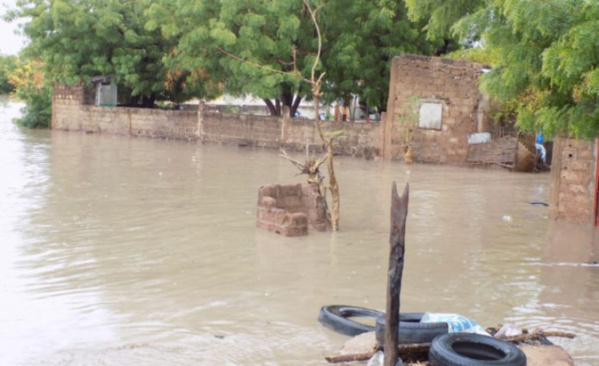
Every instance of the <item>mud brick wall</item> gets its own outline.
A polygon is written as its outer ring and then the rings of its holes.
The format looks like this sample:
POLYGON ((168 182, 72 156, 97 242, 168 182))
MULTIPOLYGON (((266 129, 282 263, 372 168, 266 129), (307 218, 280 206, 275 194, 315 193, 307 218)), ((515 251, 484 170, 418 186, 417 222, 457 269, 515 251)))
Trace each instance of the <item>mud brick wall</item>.
POLYGON ((194 140, 198 138, 198 116, 196 111, 187 111, 134 108, 93 106, 84 104, 87 98, 84 88, 80 86, 69 86, 57 85, 53 96, 52 115, 52 128, 61 130, 136 136, 143 137, 181 139, 194 140))
POLYGON ((200 128, 201 140, 205 142, 224 144, 229 144, 277 148, 281 145, 281 135, 282 117, 258 116, 226 113, 212 112, 206 111, 205 107, 201 105, 198 112, 200 128))
MULTIPOLYGON (((403 131, 398 116, 406 114, 405 107, 412 96, 426 102, 438 102, 442 104, 442 126, 440 130, 418 128, 413 136, 412 151, 414 161, 431 163, 464 164, 468 151, 467 136, 472 133, 479 132, 479 120, 486 117, 481 113, 483 98, 477 87, 478 79, 483 69, 482 65, 461 61, 457 61, 439 58, 405 54, 394 59, 392 65, 387 113, 384 123, 383 140, 383 154, 385 159, 403 159, 403 131)), ((481 120, 481 126, 485 125, 481 120)))
POLYGON ((55 85, 52 100, 52 127, 56 129, 71 130, 78 130, 79 128, 80 122, 83 117, 80 110, 84 100, 84 88, 81 86, 73 86, 55 85))
POLYGON ((130 122, 130 135, 134 136, 171 139, 194 140, 198 139, 198 118, 197 111, 177 110, 164 110, 131 108, 117 108, 124 112, 125 116, 130 122))
MULTIPOLYGON (((141 137, 192 140, 197 140, 208 143, 228 144, 237 145, 304 151, 307 143, 313 151, 321 151, 323 146, 313 120, 292 119, 288 116, 276 117, 212 112, 201 102, 197 109, 169 110, 116 107, 104 107, 89 105, 86 89, 81 86, 68 86, 56 85, 53 100, 53 109, 52 124, 53 128, 59 130, 114 134, 141 137)), ((323 122, 323 131, 328 132, 343 130, 343 137, 336 139, 335 152, 339 154, 371 158, 380 152, 380 129, 378 124, 339 123, 323 122)))
POLYGON ((304 184, 296 184, 286 185, 270 184, 259 188, 259 192, 257 212, 257 227, 287 236, 294 236, 307 235, 308 231, 308 225, 318 231, 324 231, 330 228, 326 216, 325 203, 323 197, 318 195, 318 187, 314 185, 304 184))
POLYGON ((291 185, 280 185, 273 184, 260 187, 259 192, 257 215, 257 227, 286 236, 300 236, 308 234, 308 219, 306 213, 303 212, 302 195, 302 189, 301 184, 291 185))
POLYGON ((550 194, 551 218, 582 223, 593 223, 595 219, 594 211, 595 203, 595 182, 594 178, 596 157, 594 153, 596 150, 595 141, 588 141, 572 139, 556 138, 553 145, 553 155, 550 194))
MULTIPOLYGON (((360 123, 342 122, 322 121, 322 127, 325 137, 334 132, 343 131, 343 134, 335 140, 334 149, 335 153, 341 155, 371 158, 376 155, 380 155, 380 124, 376 123, 360 123)), ((291 119, 284 134, 284 147, 293 150, 303 151, 307 143, 310 147, 311 151, 323 152, 323 144, 319 136, 315 123, 311 120, 291 119)))
POLYGON ((301 184, 302 193, 301 197, 302 205, 302 211, 307 215, 308 221, 311 227, 318 231, 326 231, 331 228, 327 216, 326 201, 319 193, 319 189, 317 185, 313 184, 301 184))

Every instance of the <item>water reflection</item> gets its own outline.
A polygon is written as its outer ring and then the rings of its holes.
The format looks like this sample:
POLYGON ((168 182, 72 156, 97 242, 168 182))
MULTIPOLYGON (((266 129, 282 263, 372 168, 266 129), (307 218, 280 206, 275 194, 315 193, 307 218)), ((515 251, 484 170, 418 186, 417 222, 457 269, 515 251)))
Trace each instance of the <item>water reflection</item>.
MULTIPOLYGON (((342 231, 335 233, 312 233, 306 238, 285 238, 255 229, 255 208, 258 187, 269 182, 300 182, 293 167, 272 151, 201 145, 177 142, 46 131, 22 131, 5 121, 0 124, 0 164, 7 178, 0 183, 1 284, 0 333, 1 364, 107 365, 325 364, 323 356, 335 350, 346 337, 331 333, 315 321, 321 305, 339 303, 384 309, 391 181, 411 182, 411 194, 407 236, 408 246, 402 305, 404 310, 462 312, 487 326, 508 321, 524 326, 573 331, 581 335, 578 340, 561 342, 583 364, 596 364, 599 356, 593 345, 599 340, 597 329, 598 267, 559 264, 597 261, 597 246, 593 231, 547 221, 547 207, 529 204, 548 198, 548 176, 423 165, 407 167, 401 164, 337 158, 337 172, 342 191, 342 231)), ((16 113, 14 105, 5 105, 4 113, 16 113)))

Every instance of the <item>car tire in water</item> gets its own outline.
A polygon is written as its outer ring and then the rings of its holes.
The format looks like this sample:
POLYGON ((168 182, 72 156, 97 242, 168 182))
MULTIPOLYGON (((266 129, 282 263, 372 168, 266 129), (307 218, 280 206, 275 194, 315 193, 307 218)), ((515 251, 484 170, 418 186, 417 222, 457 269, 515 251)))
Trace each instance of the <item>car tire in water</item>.
POLYGON ((509 366, 526 366, 526 357, 522 351, 512 344, 487 336, 477 334, 465 333, 451 333, 435 338, 432 343, 429 352, 429 361, 436 366, 509 366))
MULTIPOLYGON (((321 308, 319 316, 319 322, 325 326, 339 333, 350 336, 355 336, 367 332, 376 331, 377 340, 382 346, 384 339, 384 312, 366 308, 342 305, 329 305, 321 308), (364 318, 376 320, 375 326, 362 323, 356 321, 350 318, 364 318)), ((447 334, 448 330, 448 323, 419 323, 424 313, 400 313, 400 324, 399 335, 400 343, 404 344, 411 343, 426 343, 431 341, 435 337, 442 334, 447 334)))
MULTIPOLYGON (((448 324, 444 322, 424 323, 420 322, 423 316, 423 313, 401 313, 398 334, 398 340, 399 344, 430 343, 437 336, 448 334, 449 328, 448 324)), ((377 341, 379 345, 384 346, 384 338, 386 327, 386 320, 384 314, 376 320, 375 331, 377 341)))
POLYGON ((355 336, 366 332, 370 332, 374 331, 374 325, 364 324, 351 319, 352 318, 372 318, 373 321, 385 313, 377 310, 353 306, 339 305, 328 305, 321 308, 318 319, 321 324, 339 333, 350 336, 355 336))

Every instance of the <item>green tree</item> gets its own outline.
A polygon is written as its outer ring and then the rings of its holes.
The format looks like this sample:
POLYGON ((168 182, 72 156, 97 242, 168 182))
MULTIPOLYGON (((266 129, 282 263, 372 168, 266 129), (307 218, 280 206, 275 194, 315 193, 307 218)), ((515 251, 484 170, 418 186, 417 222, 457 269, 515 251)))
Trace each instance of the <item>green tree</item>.
MULTIPOLYGON (((201 83, 204 87, 219 88, 233 95, 252 94, 263 99, 273 115, 280 115, 282 106, 288 106, 293 113, 303 98, 311 99, 310 87, 302 82, 296 71, 304 78, 309 79, 318 46, 318 42, 310 14, 302 0, 278 1, 255 0, 249 1, 224 0, 219 2, 200 0, 162 0, 150 6, 147 28, 153 30, 160 28, 165 36, 179 41, 167 61, 172 69, 185 71, 188 76, 186 84, 201 83)), ((403 3, 389 0, 357 1, 349 2, 340 0, 322 1, 310 0, 309 5, 318 11, 318 19, 322 32, 322 52, 318 70, 327 74, 322 89, 324 101, 343 100, 348 101, 352 94, 357 94, 370 105, 385 109, 387 100, 389 69, 392 57, 407 52, 430 54, 438 50, 443 43, 434 44, 425 40, 419 25, 409 21, 403 3)))
POLYGON ((149 11, 150 19, 146 28, 153 30, 159 27, 165 36, 178 42, 167 61, 170 67, 187 73, 186 85, 207 89, 205 94, 214 94, 222 90, 230 94, 239 96, 251 94, 263 99, 273 115, 280 115, 284 104, 294 111, 303 97, 309 94, 309 87, 303 84, 293 73, 295 67, 302 69, 307 66, 315 50, 313 27, 308 13, 302 10, 302 1, 270 1, 258 0, 248 1, 224 0, 219 2, 198 0, 192 1, 183 0, 169 1, 165 0, 152 5, 149 11), (298 51, 294 60, 293 49, 298 51))
POLYGON ((475 12, 485 5, 485 0, 454 0, 450 1, 442 0, 406 0, 410 18, 415 21, 426 21, 424 29, 429 39, 451 39, 453 35, 452 26, 462 18, 475 12))
POLYGON ((9 81, 9 76, 17 67, 18 60, 16 56, 10 56, 0 55, 0 94, 8 94, 14 91, 14 87, 9 81))
POLYGON ((13 70, 9 76, 9 82, 14 86, 16 96, 27 104, 22 111, 22 117, 16 120, 19 125, 29 128, 46 128, 50 126, 51 120, 51 110, 52 86, 44 76, 44 64, 40 61, 28 60, 20 62, 18 66, 13 70))
POLYGON ((124 1, 110 0, 18 0, 16 9, 8 14, 9 19, 21 18, 25 20, 24 33, 32 40, 23 52, 24 56, 38 58, 43 61, 46 74, 50 81, 71 84, 88 81, 90 76, 111 75, 119 86, 119 93, 129 97, 128 103, 147 106, 152 106, 157 99, 181 100, 185 98, 175 76, 169 74, 161 60, 173 46, 158 32, 147 31, 144 26, 146 22, 144 12, 151 0, 124 1))
POLYGON ((580 0, 502 0, 488 2, 486 6, 460 20, 453 28, 464 37, 471 37, 473 32, 479 33, 486 51, 498 55, 497 65, 482 78, 482 88, 492 96, 503 101, 517 101, 517 122, 523 129, 531 131, 543 130, 549 136, 556 134, 570 134, 580 137, 595 137, 599 132, 599 52, 596 46, 599 41, 599 2, 580 0))
POLYGON ((406 53, 411 53, 429 55, 446 53, 444 40, 426 41, 424 33, 419 30, 424 26, 423 22, 413 22, 408 19, 407 10, 403 1, 375 0, 357 0, 349 2, 341 0, 327 1, 320 16, 325 42, 323 49, 323 67, 327 74, 323 90, 326 101, 341 99, 347 104, 353 95, 358 95, 361 101, 368 105, 382 110, 386 109, 389 88, 390 68, 393 57, 406 53))

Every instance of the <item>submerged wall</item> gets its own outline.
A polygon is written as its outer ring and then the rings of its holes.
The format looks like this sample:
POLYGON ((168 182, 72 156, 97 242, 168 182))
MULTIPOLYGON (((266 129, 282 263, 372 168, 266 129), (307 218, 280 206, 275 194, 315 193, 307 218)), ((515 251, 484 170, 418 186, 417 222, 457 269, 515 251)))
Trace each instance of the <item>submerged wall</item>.
POLYGON ((318 231, 325 231, 330 229, 327 217, 326 204, 324 197, 319 194, 319 187, 315 184, 290 184, 286 185, 272 184, 261 186, 259 190, 257 214, 257 227, 286 236, 299 236, 308 234, 308 225, 318 231))
POLYGON ((52 108, 52 128, 60 130, 79 131, 95 133, 104 133, 142 137, 184 139, 197 139, 198 124, 196 111, 186 111, 117 107, 102 107, 84 104, 85 95, 84 88, 79 86, 69 87, 60 85, 55 87, 52 108))
POLYGON ((596 151, 596 142, 572 139, 556 138, 553 145, 553 153, 550 194, 551 218, 582 223, 593 223, 595 219, 596 194, 595 170, 597 156, 593 153, 596 151))
MULTIPOLYGON (((78 131, 93 133, 105 133, 139 137, 193 140, 200 142, 298 150, 304 150, 307 145, 311 147, 311 151, 322 151, 322 143, 315 127, 314 121, 288 118, 288 116, 280 117, 245 115, 210 111, 201 102, 197 110, 170 110, 118 107, 103 107, 88 105, 84 102, 89 101, 83 86, 69 86, 57 85, 53 96, 52 113, 52 128, 57 130, 78 131)), ((343 136, 336 141, 335 150, 337 154, 371 158, 379 153, 380 138, 379 125, 366 123, 331 122, 327 121, 322 123, 325 135, 330 132, 343 130, 343 136)))

